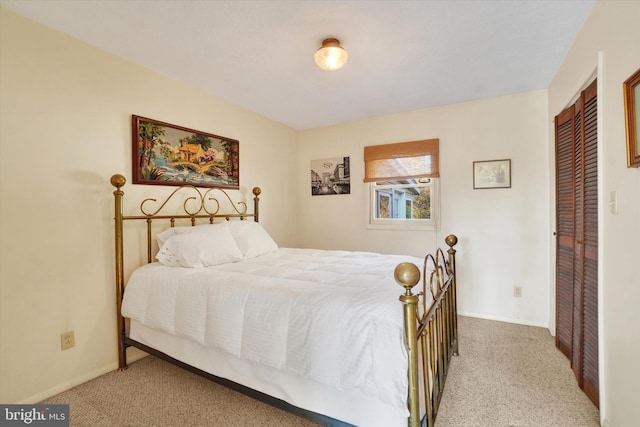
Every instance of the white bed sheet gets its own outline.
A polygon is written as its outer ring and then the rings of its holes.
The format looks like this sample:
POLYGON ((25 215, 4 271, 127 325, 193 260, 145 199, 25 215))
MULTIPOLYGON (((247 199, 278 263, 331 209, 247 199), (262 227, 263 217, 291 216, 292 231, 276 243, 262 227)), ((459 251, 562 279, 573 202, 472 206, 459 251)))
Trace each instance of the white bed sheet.
POLYGON ((280 248, 276 252, 240 262, 201 269, 168 267, 155 263, 136 269, 126 287, 122 310, 123 315, 134 320, 131 337, 196 367, 282 399, 294 405, 357 425, 368 426, 406 425, 407 359, 403 341, 402 307, 397 297, 403 292, 393 278, 394 267, 400 262, 409 261, 421 265, 422 259, 403 256, 378 255, 373 253, 280 248), (174 337, 169 345, 164 342, 163 334, 174 337), (203 350, 201 356, 195 356, 195 347, 203 350), (209 348, 215 356, 204 355, 209 348))

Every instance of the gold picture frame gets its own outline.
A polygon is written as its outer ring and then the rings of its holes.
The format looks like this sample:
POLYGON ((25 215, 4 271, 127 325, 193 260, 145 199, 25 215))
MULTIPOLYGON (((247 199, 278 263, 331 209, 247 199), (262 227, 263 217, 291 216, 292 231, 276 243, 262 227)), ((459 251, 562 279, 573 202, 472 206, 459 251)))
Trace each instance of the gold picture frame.
POLYGON ((239 189, 239 141, 237 140, 195 130, 143 117, 132 115, 132 150, 133 184, 171 185, 175 186, 190 185, 201 187, 216 187, 234 189, 239 189))
POLYGON ((623 84, 624 99, 626 132, 627 142, 627 163, 628 167, 640 167, 640 136, 639 132, 640 126, 640 68, 635 73, 628 78, 623 84))

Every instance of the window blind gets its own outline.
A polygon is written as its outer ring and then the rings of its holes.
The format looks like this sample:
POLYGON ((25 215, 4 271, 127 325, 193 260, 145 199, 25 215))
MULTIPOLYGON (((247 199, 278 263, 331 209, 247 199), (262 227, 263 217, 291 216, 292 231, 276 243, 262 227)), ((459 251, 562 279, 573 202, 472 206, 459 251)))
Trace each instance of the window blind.
POLYGON ((422 140, 364 147, 365 174, 364 182, 431 177, 439 177, 439 139, 422 140))

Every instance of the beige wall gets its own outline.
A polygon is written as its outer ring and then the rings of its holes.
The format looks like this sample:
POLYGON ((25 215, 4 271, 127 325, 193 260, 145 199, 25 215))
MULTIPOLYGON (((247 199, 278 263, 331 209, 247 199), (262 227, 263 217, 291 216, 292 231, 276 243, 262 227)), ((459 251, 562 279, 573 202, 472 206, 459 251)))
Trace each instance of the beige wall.
POLYGON ((458 251, 459 281, 458 302, 461 313, 475 316, 548 327, 550 278, 549 251, 551 233, 549 221, 547 106, 546 91, 533 92, 376 118, 330 127, 301 132, 300 141, 299 182, 304 183, 299 190, 300 210, 304 218, 300 225, 300 243, 307 246, 375 251, 385 253, 408 253, 420 257, 437 246, 442 246, 446 235, 453 233, 459 237, 458 251), (396 231, 367 229, 367 185, 363 183, 363 146, 416 140, 440 138, 441 229, 437 232, 421 231, 396 231), (310 161, 316 159, 349 156, 351 161, 351 195, 310 196, 310 161), (512 189, 473 190, 472 161, 506 158, 512 160, 512 189), (513 298, 513 288, 516 284, 524 289, 522 298, 513 298))
MULTIPOLYGON (((113 173, 131 175, 131 144, 130 115, 135 114, 240 140, 242 192, 249 193, 256 184, 263 188, 262 217, 264 225, 281 245, 293 245, 296 219, 292 208, 296 203, 296 177, 293 169, 285 166, 297 163, 297 132, 151 71, 137 66, 20 17, 0 8, 0 111, 0 233, 0 379, 0 403, 33 402, 115 368, 116 361, 115 302, 113 263, 112 188, 108 180, 113 173), (59 333, 75 329, 76 347, 64 352, 60 350, 59 333)), ((166 195, 173 187, 128 186, 124 189, 128 196, 151 190, 166 195)))
POLYGON ((637 388, 640 381, 640 313, 637 306, 640 299, 640 279, 638 273, 640 230, 640 168, 626 168, 625 133, 622 82, 640 67, 640 1, 597 1, 592 12, 549 88, 549 121, 566 106, 593 72, 597 69, 598 87, 599 159, 599 212, 600 352, 601 419, 606 427, 624 427, 638 424, 640 413, 637 388), (608 202, 612 191, 618 192, 618 214, 610 212, 608 202))

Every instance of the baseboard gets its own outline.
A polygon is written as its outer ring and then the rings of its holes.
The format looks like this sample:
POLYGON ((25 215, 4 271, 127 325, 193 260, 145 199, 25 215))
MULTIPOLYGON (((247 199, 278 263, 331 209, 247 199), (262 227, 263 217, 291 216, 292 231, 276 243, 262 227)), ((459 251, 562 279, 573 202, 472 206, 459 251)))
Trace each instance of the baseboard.
MULTIPOLYGON (((77 377, 44 391, 29 397, 17 403, 20 404, 35 404, 50 397, 68 390, 76 386, 118 369, 118 362, 113 362, 103 367, 86 374, 77 377)), ((127 354, 128 363, 134 362, 149 355, 137 349, 131 349, 132 351, 127 354)))
POLYGON ((35 404, 43 400, 60 393, 112 371, 116 370, 118 366, 117 362, 113 362, 103 367, 83 375, 77 377, 44 391, 29 397, 17 403, 20 404, 35 404))
POLYGON ((458 311, 458 315, 489 320, 504 322, 529 326, 541 327, 546 329, 550 328, 548 324, 544 324, 541 322, 536 322, 519 319, 506 318, 495 316, 483 314, 468 312, 458 311))

